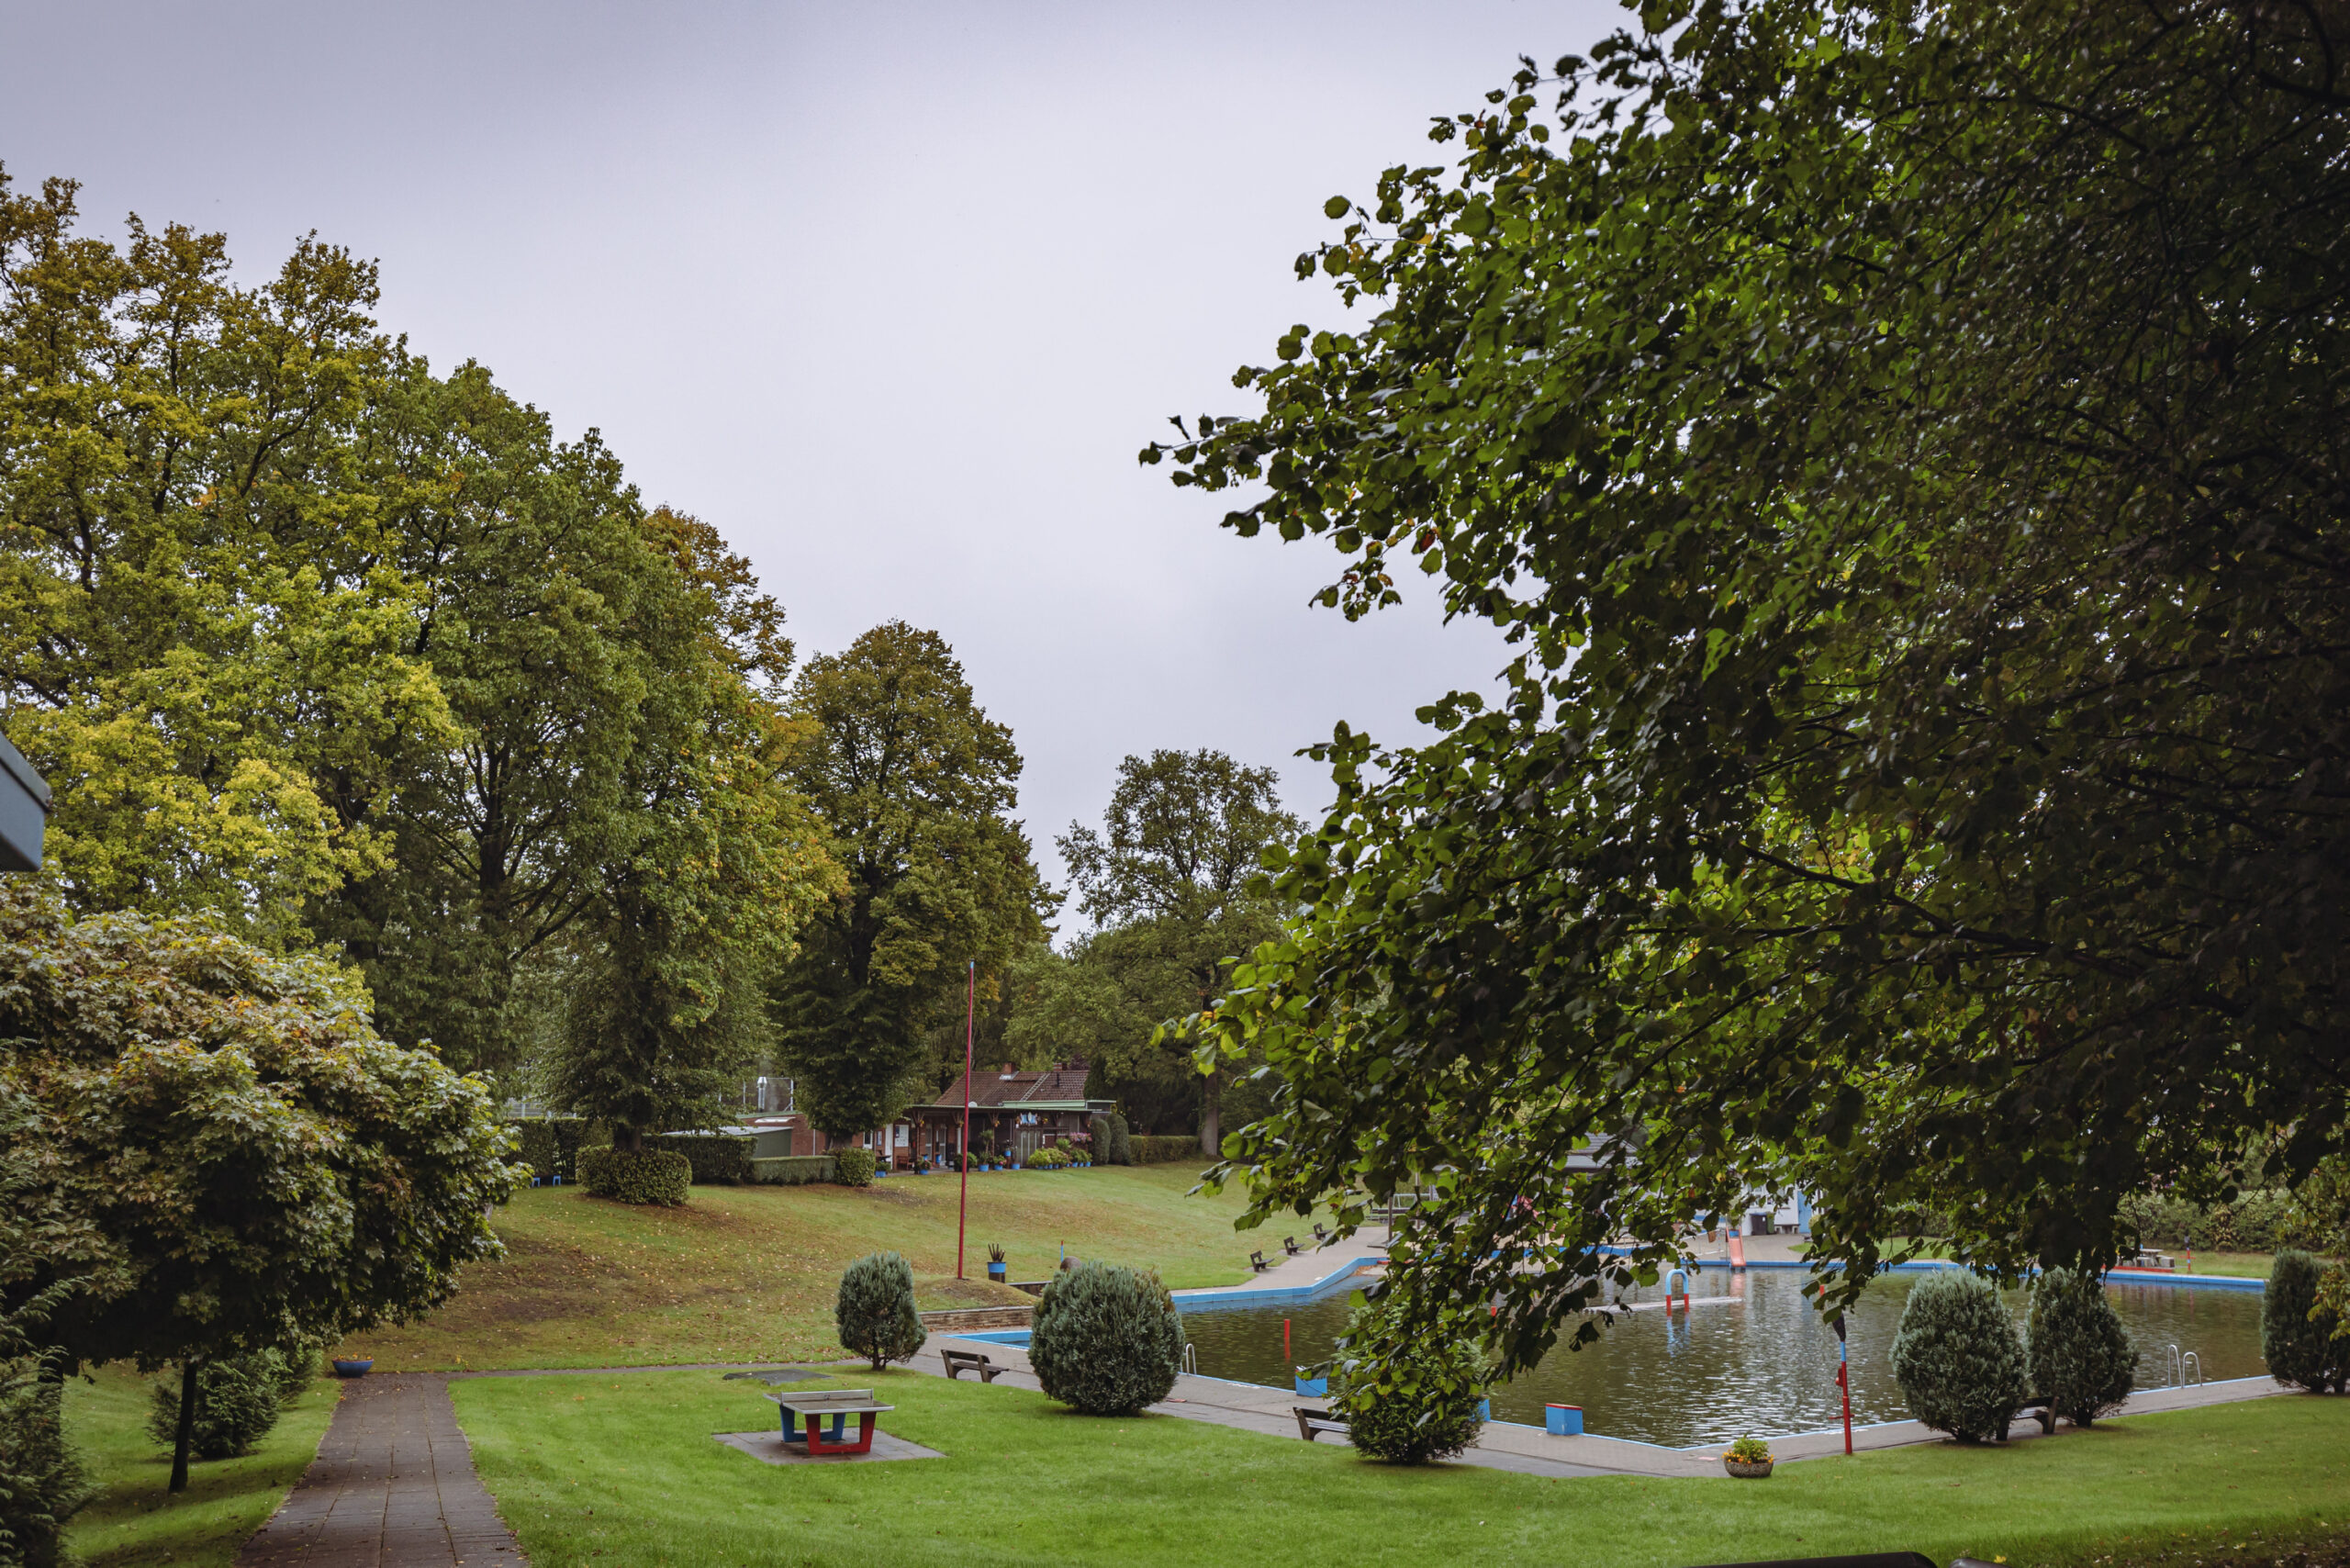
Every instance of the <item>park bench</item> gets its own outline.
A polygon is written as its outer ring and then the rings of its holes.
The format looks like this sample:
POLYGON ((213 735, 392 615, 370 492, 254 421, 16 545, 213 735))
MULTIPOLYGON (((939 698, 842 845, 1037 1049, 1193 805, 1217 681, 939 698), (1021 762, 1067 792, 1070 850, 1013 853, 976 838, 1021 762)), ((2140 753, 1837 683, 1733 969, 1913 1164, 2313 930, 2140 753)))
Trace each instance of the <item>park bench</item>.
POLYGON ((1294 1237, 1283 1238, 1283 1246, 1287 1255, 1293 1257, 1302 1255, 1304 1250, 1298 1244, 1294 1237))
POLYGON ((782 1435, 785 1442, 804 1444, 810 1456, 858 1454, 869 1452, 878 1414, 894 1409, 892 1405, 875 1403, 871 1390, 848 1390, 771 1394, 766 1396, 781 1406, 782 1435), (850 1414, 859 1417, 859 1434, 854 1440, 844 1438, 845 1420, 850 1414), (819 1424, 829 1417, 830 1435, 822 1431, 819 1424), (804 1422, 804 1435, 794 1428, 804 1422))
POLYGON ((2010 1420, 2030 1417, 2038 1420, 2044 1435, 2053 1435, 2058 1417, 2046 1396, 2040 1394, 2028 1395, 2010 1420))
POLYGON ((941 1351, 946 1375, 951 1381, 958 1378, 961 1372, 967 1370, 973 1371, 981 1377, 983 1383, 991 1383, 994 1377, 1010 1369, 995 1365, 986 1354, 943 1348, 941 1351))
POLYGON ((1332 1238, 1324 1225, 1317 1223, 1312 1226, 1314 1236, 1317 1242, 1326 1245, 1332 1238))
POLYGON ((1304 1406, 1292 1406, 1302 1439, 1309 1442, 1315 1441, 1320 1433, 1326 1432, 1346 1435, 1348 1431, 1348 1422, 1343 1417, 1334 1416, 1330 1411, 1304 1406))
POLYGON ((1251 1251, 1250 1261, 1253 1270, 1258 1272, 1265 1271, 1274 1266, 1265 1257, 1262 1249, 1251 1251))

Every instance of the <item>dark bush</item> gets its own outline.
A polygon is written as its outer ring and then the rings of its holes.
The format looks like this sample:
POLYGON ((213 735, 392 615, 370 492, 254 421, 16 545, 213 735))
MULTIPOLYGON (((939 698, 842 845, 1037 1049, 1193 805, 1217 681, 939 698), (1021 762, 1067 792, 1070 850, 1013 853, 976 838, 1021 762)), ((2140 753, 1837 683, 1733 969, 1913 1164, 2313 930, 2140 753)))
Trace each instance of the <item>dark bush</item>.
POLYGON ((1891 1350, 1892 1367, 1912 1417, 1964 1442, 2004 1439, 2009 1422, 2027 1394, 2025 1356, 2008 1309, 1990 1282, 1960 1270, 1930 1273, 1909 1294, 1891 1350))
POLYGON ((871 1151, 856 1148, 843 1148, 831 1155, 834 1164, 834 1181, 839 1184, 856 1187, 868 1186, 873 1181, 877 1163, 871 1151))
POLYGON ((683 1155, 689 1162, 692 1183, 738 1185, 752 1180, 752 1159, 756 1142, 755 1137, 712 1134, 674 1133, 645 1139, 645 1148, 669 1150, 683 1155))
POLYGON ((2054 1413, 2083 1428, 2121 1404, 2130 1394, 2138 1356, 2098 1276, 2062 1270, 2045 1271, 2033 1285, 2026 1349, 2031 1391, 2046 1398, 2054 1413))
POLYGON ((2350 1340, 2333 1337, 2340 1323, 2334 1312, 2317 1308, 2319 1286, 2328 1270, 2306 1251, 2288 1249, 2276 1253, 2264 1297, 2262 1319, 2263 1355, 2271 1376, 2278 1382, 2319 1393, 2340 1392, 2350 1383, 2350 1340))
POLYGON ((520 1145, 517 1158, 529 1166, 536 1179, 546 1181, 558 1178, 567 1183, 578 1182, 577 1157, 582 1148, 608 1140, 608 1135, 593 1129, 588 1119, 578 1117, 530 1117, 509 1123, 519 1134, 520 1145))
MULTIPOLYGON (((285 1400, 289 1368, 277 1350, 266 1349, 204 1363, 198 1371, 191 1450, 196 1459, 219 1460, 248 1453, 275 1425, 285 1400)), ((175 1445, 181 1402, 181 1378, 174 1374, 153 1383, 147 1431, 155 1440, 168 1447, 175 1445)))
POLYGON ((757 1158, 751 1161, 748 1180, 754 1183, 775 1184, 804 1184, 833 1182, 834 1175, 834 1159, 830 1154, 757 1158))
POLYGON ((61 1537, 67 1521, 96 1494, 80 1457, 62 1434, 61 1401, 62 1383, 53 1369, 33 1354, 22 1354, 0 1361, 0 1563, 27 1568, 51 1568, 64 1561, 61 1537))
POLYGON ((1128 1139, 1132 1163, 1139 1164, 1175 1162, 1188 1160, 1203 1160, 1197 1137, 1189 1136, 1134 1135, 1128 1139))
POLYGON ((836 1300, 836 1330, 841 1344, 853 1353, 867 1358, 876 1372, 890 1361, 910 1360, 921 1349, 926 1337, 916 1310, 912 1277, 908 1261, 895 1251, 864 1256, 851 1264, 842 1277, 836 1300))
POLYGON ((1156 1272, 1089 1260, 1054 1274, 1035 1308, 1029 1359, 1046 1394, 1091 1415, 1126 1415, 1167 1397, 1181 1369, 1184 1334, 1181 1317, 1156 1272))
POLYGON ((632 1151, 606 1148, 583 1148, 577 1157, 580 1177, 590 1194, 626 1203, 664 1206, 678 1206, 687 1203, 692 1169, 685 1156, 668 1150, 649 1148, 632 1151))
POLYGON ((1485 1360, 1473 1344, 1438 1338, 1415 1340, 1400 1353, 1377 1361, 1360 1351, 1379 1337, 1379 1306, 1359 1306, 1350 1317, 1331 1381, 1333 1408, 1347 1418, 1350 1441, 1360 1451, 1390 1462, 1421 1464, 1458 1454, 1476 1439, 1482 1426, 1480 1408, 1490 1375, 1485 1360))
POLYGON ((1134 1163, 1127 1124, 1122 1115, 1112 1113, 1092 1116, 1091 1125, 1094 1161, 1102 1165, 1129 1165, 1134 1163))

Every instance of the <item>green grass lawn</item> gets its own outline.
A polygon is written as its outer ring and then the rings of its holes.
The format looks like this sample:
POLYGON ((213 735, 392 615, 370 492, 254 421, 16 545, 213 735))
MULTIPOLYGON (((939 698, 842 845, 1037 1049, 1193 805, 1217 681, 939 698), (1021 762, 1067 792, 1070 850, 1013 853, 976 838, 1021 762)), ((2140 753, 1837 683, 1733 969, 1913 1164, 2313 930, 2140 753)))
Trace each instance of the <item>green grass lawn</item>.
MULTIPOLYGON (((2265 1279, 2269 1277, 2274 1259, 2273 1253, 2244 1253, 2198 1251, 2193 1254, 2194 1265, 2193 1273, 2265 1279)), ((2185 1260, 2181 1255, 2182 1268, 2185 1260)))
POLYGON ((374 1356, 383 1370, 581 1367, 808 1358, 837 1354, 831 1316, 840 1271, 857 1255, 893 1249, 911 1260, 922 1307, 1031 1299, 984 1282, 988 1244, 1005 1245, 1013 1280, 1045 1278, 1066 1248, 1080 1256, 1158 1268, 1169 1288, 1231 1283, 1248 1277, 1248 1252, 1270 1238, 1231 1228, 1243 1205, 1237 1193, 1187 1198, 1199 1170, 1186 1164, 1049 1172, 995 1172, 972 1176, 966 1281, 955 1280, 957 1180, 946 1175, 892 1177, 869 1188, 696 1186, 681 1209, 637 1207, 588 1197, 578 1187, 527 1189, 495 1217, 509 1257, 466 1269, 456 1298, 420 1324, 359 1335, 340 1353, 374 1356))
POLYGON ((1924 1447, 1785 1465, 1769 1481, 1535 1478, 1460 1465, 1401 1470, 1367 1462, 1342 1446, 1311 1445, 1159 1416, 1105 1420, 1069 1414, 1035 1394, 892 1372, 853 1379, 897 1404, 882 1428, 944 1452, 946 1459, 824 1467, 768 1465, 712 1441, 711 1433, 771 1428, 777 1417, 760 1385, 695 1372, 460 1381, 453 1394, 482 1473, 536 1568, 573 1564, 1057 1564, 1104 1556, 1126 1564, 1306 1565, 1483 1562, 1632 1568, 1912 1548, 1944 1562, 1962 1553, 2032 1566, 2338 1541, 2350 1517, 2350 1400, 2302 1396, 2137 1418, 2006 1448, 1924 1447))
POLYGON ((230 1563, 243 1542, 274 1512, 317 1451, 339 1395, 336 1385, 322 1381, 288 1406, 275 1428, 254 1452, 242 1458, 192 1463, 189 1491, 175 1498, 169 1495, 170 1450, 145 1434, 151 1379, 118 1365, 97 1370, 94 1384, 76 1378, 67 1384, 64 1406, 65 1432, 82 1451, 105 1493, 69 1525, 67 1542, 87 1568, 126 1568, 164 1563, 215 1568, 230 1563))

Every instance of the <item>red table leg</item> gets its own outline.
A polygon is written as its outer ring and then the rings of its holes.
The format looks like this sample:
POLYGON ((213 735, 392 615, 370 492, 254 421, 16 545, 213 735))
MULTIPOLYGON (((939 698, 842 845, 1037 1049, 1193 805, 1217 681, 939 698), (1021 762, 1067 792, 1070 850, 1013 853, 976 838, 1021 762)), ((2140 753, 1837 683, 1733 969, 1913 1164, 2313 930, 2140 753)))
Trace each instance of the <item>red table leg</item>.
POLYGON ((811 1416, 807 1427, 807 1447, 811 1455, 845 1455, 868 1452, 878 1420, 877 1413, 866 1412, 859 1415, 859 1434, 854 1440, 845 1440, 840 1438, 827 1439, 821 1433, 816 1417, 811 1416))

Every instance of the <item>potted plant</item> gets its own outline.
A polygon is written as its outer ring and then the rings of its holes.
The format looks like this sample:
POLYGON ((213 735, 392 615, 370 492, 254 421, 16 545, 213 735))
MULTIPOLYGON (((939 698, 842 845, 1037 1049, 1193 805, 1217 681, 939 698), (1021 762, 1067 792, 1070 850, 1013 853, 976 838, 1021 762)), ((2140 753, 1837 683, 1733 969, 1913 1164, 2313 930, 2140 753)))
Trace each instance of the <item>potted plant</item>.
POLYGON ((1761 1439, 1747 1436, 1736 1439, 1724 1454, 1725 1468, 1731 1477, 1754 1479, 1766 1478, 1773 1473, 1774 1459, 1766 1444, 1761 1439))
POLYGON ((1007 1267, 1004 1249, 1001 1245, 990 1244, 989 1248, 990 1260, 987 1266, 987 1274, 991 1282, 1005 1283, 1007 1279, 1007 1267))

